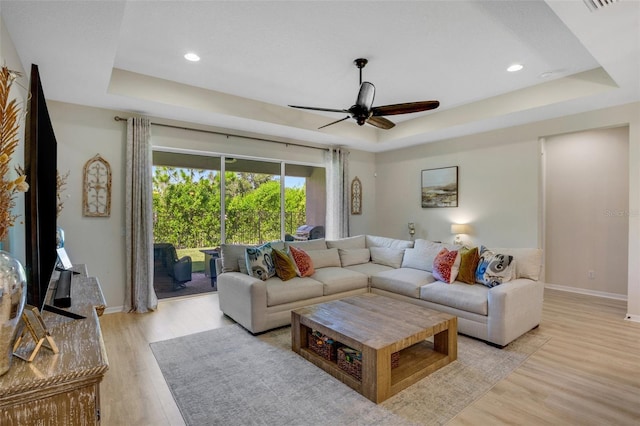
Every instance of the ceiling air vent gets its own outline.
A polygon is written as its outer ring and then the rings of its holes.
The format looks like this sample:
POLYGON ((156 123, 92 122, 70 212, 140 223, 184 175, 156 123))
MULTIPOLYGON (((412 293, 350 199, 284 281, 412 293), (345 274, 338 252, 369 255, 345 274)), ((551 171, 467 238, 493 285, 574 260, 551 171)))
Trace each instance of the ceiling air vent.
POLYGON ((584 2, 587 6, 592 12, 602 9, 605 7, 610 6, 617 2, 619 0, 583 0, 584 2))

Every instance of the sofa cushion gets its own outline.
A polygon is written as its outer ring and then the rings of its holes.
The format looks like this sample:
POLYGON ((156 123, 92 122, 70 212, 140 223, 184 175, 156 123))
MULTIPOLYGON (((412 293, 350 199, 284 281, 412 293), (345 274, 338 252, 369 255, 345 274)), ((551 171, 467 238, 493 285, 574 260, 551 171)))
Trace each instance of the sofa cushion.
POLYGON ((338 250, 342 267, 367 263, 370 261, 370 251, 368 248, 352 249, 344 249, 340 248, 338 250))
POLYGON ((347 269, 362 273, 370 277, 371 277, 381 272, 392 270, 395 269, 388 266, 372 263, 374 262, 369 262, 362 264, 354 265, 346 267, 347 269))
POLYGON ((274 249, 272 251, 272 255, 276 272, 276 276, 280 278, 283 282, 291 279, 297 276, 297 272, 295 264, 288 254, 280 250, 274 249))
POLYGON ((323 296, 323 284, 311 278, 305 277, 297 277, 285 282, 275 276, 266 281, 267 306, 272 306, 295 302, 323 296))
POLYGON ((303 277, 307 277, 311 276, 315 272, 311 257, 303 250, 292 246, 288 248, 288 252, 295 264, 297 269, 298 276, 303 277))
MULTIPOLYGON (((221 252, 222 272, 240 272, 239 263, 240 262, 244 263, 246 269, 245 253, 246 248, 251 246, 248 245, 232 244, 221 244, 221 252)), ((246 274, 246 270, 244 271, 246 274)))
POLYGON ((380 247, 370 247, 369 249, 371 253, 371 259, 373 263, 389 266, 395 268, 400 268, 402 261, 405 249, 398 248, 380 247))
POLYGON ((287 241, 286 244, 288 246, 293 246, 302 249, 306 251, 313 250, 320 250, 327 249, 327 247, 325 239, 314 239, 316 240, 298 241, 287 241))
POLYGON ((443 248, 434 260, 432 274, 436 280, 447 283, 453 283, 455 280, 458 274, 460 262, 460 256, 458 251, 454 250, 449 251, 447 248, 443 248))
POLYGON ((438 253, 444 248, 451 250, 457 250, 456 246, 450 244, 438 243, 422 239, 417 239, 415 242, 414 248, 405 250, 403 261, 401 266, 410 268, 423 270, 428 272, 432 272, 433 262, 438 253))
POLYGON ((350 249, 361 249, 366 248, 366 242, 364 234, 359 236, 349 237, 336 240, 327 240, 326 242, 327 248, 350 249))
POLYGON ((414 244, 413 241, 395 239, 391 238, 376 236, 366 235, 366 247, 383 247, 403 249, 413 247, 414 244))
POLYGON ((333 249, 315 250, 308 250, 307 253, 310 257, 314 267, 317 270, 321 268, 330 267, 341 267, 340 256, 337 248, 331 248, 333 249))
POLYGON ((368 276, 358 272, 339 267, 326 267, 321 269, 317 269, 312 278, 322 283, 323 283, 323 295, 328 295, 335 294, 358 289, 366 289, 368 286, 368 276))
POLYGON ((539 281, 542 265, 542 258, 543 250, 536 248, 492 248, 491 250, 496 253, 501 253, 513 256, 515 261, 516 274, 516 278, 527 278, 535 281, 539 281))
POLYGON ((475 284, 475 274, 479 260, 479 255, 477 246, 472 248, 464 248, 460 250, 460 264, 458 276, 456 280, 468 284, 475 284))
POLYGON ((441 282, 436 282, 423 286, 420 290, 420 299, 446 306, 481 315, 488 315, 488 296, 489 288, 483 285, 476 284, 472 285, 456 282, 449 284, 441 282))
POLYGON ((513 260, 513 256, 500 253, 496 253, 483 246, 480 251, 480 258, 476 272, 476 282, 484 285, 488 287, 493 287, 509 281, 515 276, 515 263, 513 260))
POLYGON ((420 288, 425 285, 435 281, 431 273, 417 269, 407 268, 402 268, 398 269, 393 269, 379 273, 371 277, 371 286, 383 290, 415 298, 420 298, 420 288))
POLYGON ((272 248, 270 243, 266 243, 257 247, 248 247, 245 249, 246 257, 245 256, 248 273, 253 277, 258 278, 264 281, 276 275, 275 267, 272 256, 272 248))

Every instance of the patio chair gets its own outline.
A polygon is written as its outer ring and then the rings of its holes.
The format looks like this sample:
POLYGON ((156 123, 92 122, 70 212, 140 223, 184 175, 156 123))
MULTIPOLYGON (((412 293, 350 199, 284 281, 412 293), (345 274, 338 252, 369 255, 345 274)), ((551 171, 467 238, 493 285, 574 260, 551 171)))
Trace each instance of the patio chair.
POLYGON ((175 290, 186 287, 186 282, 192 281, 192 260, 190 256, 185 256, 179 259, 174 245, 166 243, 154 244, 154 255, 158 255, 161 260, 163 265, 167 268, 168 275, 172 277, 173 282, 172 289, 175 290))

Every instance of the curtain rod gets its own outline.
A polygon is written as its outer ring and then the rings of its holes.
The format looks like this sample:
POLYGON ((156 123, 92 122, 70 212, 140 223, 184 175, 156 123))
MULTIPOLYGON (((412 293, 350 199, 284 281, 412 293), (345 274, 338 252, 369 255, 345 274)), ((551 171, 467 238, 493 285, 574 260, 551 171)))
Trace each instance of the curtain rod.
MULTIPOLYGON (((296 143, 261 138, 246 136, 234 135, 216 131, 193 128, 159 123, 155 123, 151 122, 151 125, 170 128, 182 130, 199 132, 204 133, 226 136, 227 137, 236 137, 251 140, 261 141, 301 147, 320 150, 325 151, 329 151, 329 148, 322 148, 314 146, 296 143)), ((115 121, 127 121, 127 118, 116 116, 114 118, 115 121)))

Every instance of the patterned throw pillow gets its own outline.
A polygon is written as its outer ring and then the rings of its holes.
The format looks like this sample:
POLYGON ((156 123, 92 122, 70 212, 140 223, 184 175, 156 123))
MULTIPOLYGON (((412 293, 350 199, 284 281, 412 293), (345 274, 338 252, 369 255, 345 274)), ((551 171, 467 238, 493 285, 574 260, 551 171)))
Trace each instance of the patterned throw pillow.
POLYGON ((433 277, 438 280, 449 284, 454 282, 458 274, 460 262, 460 257, 458 251, 454 250, 450 251, 444 247, 434 259, 432 273, 433 277))
POLYGON ((273 249, 272 254, 273 259, 277 276, 283 281, 289 280, 297 276, 296 268, 294 263, 292 259, 284 252, 280 250, 273 249))
POLYGON ((511 280, 514 274, 515 268, 515 262, 513 256, 502 254, 497 254, 483 246, 480 251, 480 258, 476 272, 476 282, 491 288, 511 280))
POLYGON ((297 248, 293 246, 289 246, 289 253, 295 264, 298 270, 298 275, 302 277, 307 277, 313 275, 315 271, 311 258, 304 250, 297 248))
POLYGON ((460 250, 460 266, 458 275, 457 280, 468 284, 475 284, 475 275, 480 258, 477 247, 472 248, 464 248, 460 250))
POLYGON ((249 275, 260 279, 264 281, 276 275, 275 267, 272 256, 272 248, 270 243, 266 243, 257 247, 247 247, 245 251, 245 259, 249 275))

